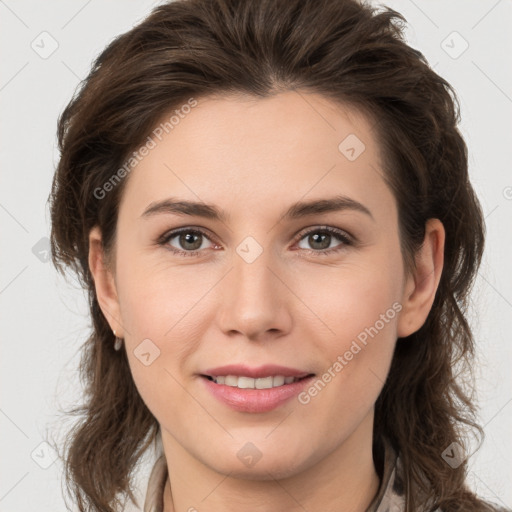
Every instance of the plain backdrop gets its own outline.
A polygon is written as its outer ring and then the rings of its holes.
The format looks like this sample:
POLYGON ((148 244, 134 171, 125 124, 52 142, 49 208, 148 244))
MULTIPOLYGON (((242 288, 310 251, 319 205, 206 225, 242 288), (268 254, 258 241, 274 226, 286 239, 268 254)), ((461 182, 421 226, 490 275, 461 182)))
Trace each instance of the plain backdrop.
MULTIPOLYGON (((65 408, 79 401, 78 350, 89 330, 88 311, 83 293, 75 281, 62 280, 48 261, 49 216, 46 202, 58 154, 56 147, 56 124, 58 115, 67 104, 80 81, 86 77, 94 58, 111 40, 143 19, 158 2, 146 0, 72 1, 0 0, 1 31, 0 116, 1 175, 0 200, 1 248, 0 277, 1 346, 0 443, 0 512, 25 512, 36 507, 39 512, 67 511, 62 495, 62 467, 44 441, 47 435, 69 427, 58 415, 59 406, 65 408)), ((469 149, 471 178, 483 206, 487 225, 487 246, 483 264, 475 283, 471 320, 478 345, 477 394, 481 408, 479 417, 487 435, 480 451, 469 457, 469 484, 486 498, 510 507, 512 503, 512 454, 510 436, 512 424, 512 387, 510 322, 512 318, 511 238, 512 198, 512 174, 510 168, 512 153, 512 79, 511 52, 512 3, 508 0, 392 0, 382 3, 401 12, 408 21, 408 43, 422 52, 437 72, 455 86, 461 105, 461 129, 469 149)), ((150 453, 141 466, 139 496, 143 497, 152 457, 150 453)))

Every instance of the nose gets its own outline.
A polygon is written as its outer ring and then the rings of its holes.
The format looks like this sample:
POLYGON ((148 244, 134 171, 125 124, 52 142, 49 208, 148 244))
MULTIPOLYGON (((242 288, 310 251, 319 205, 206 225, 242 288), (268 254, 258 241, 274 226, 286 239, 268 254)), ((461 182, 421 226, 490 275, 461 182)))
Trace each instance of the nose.
POLYGON ((231 337, 239 336, 252 340, 263 340, 280 337, 291 331, 292 321, 291 310, 293 295, 290 291, 286 278, 272 259, 268 251, 263 251, 254 261, 248 262, 237 254, 233 255, 233 267, 222 283, 222 303, 219 308, 217 317, 219 325, 224 334, 231 337))

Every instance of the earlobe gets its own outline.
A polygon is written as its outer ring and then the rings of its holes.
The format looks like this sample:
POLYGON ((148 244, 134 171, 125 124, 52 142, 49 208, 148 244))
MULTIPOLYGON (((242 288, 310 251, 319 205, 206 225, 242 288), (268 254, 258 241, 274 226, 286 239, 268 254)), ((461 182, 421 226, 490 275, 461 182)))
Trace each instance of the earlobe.
POLYGON ((123 329, 121 323, 120 309, 115 281, 112 271, 108 267, 105 262, 105 256, 103 248, 101 232, 98 226, 94 226, 89 233, 89 251, 88 260, 89 268, 93 277, 96 294, 100 307, 112 330, 116 330, 116 335, 121 338, 123 337, 123 329))
POLYGON ((402 311, 398 322, 397 337, 406 337, 419 330, 426 320, 433 304, 442 273, 444 258, 445 230, 439 219, 429 219, 426 224, 424 243, 415 256, 416 268, 406 279, 402 300, 402 311))

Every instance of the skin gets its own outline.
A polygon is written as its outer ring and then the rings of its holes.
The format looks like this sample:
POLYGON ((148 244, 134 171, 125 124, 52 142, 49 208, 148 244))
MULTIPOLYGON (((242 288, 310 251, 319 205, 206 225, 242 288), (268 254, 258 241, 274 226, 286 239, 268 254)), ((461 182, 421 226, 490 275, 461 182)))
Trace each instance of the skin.
POLYGON ((131 371, 141 396, 161 426, 163 446, 170 474, 164 493, 164 512, 193 510, 224 511, 365 511, 380 486, 371 455, 374 405, 386 378, 397 338, 408 336, 423 326, 433 302, 443 266, 444 230, 439 220, 430 219, 414 273, 406 275, 399 244, 397 208, 393 194, 382 179, 379 149, 369 121, 355 110, 317 95, 288 91, 264 100, 241 96, 205 97, 131 172, 120 204, 114 268, 106 267, 99 228, 91 230, 89 261, 100 305, 113 330, 124 339, 131 371), (302 369, 320 377, 367 327, 372 326, 396 302, 402 308, 307 405, 293 399, 272 411, 260 414, 236 412, 211 396, 198 374, 208 368, 236 362, 253 366, 271 363, 302 369), (332 197, 337 192, 365 205, 373 216, 352 209, 316 214, 296 220, 280 219, 292 203, 332 197), (141 216, 150 204, 170 197, 216 205, 230 217, 223 221, 170 213, 141 216), (176 236, 161 246, 155 242, 163 233, 189 225, 207 232, 196 256, 181 256, 168 249, 192 250, 176 236), (334 235, 321 248, 330 247, 330 254, 318 254, 320 243, 305 233, 321 235, 322 225, 340 229, 354 238, 349 246, 334 235), (350 134, 356 134, 366 148, 355 161, 349 161, 337 147, 350 134), (250 235, 264 250, 251 264, 238 255, 235 249, 250 235), (145 338, 159 348, 161 355, 146 367, 133 352, 145 338), (249 441, 263 454, 252 468, 242 463, 236 453, 249 441))

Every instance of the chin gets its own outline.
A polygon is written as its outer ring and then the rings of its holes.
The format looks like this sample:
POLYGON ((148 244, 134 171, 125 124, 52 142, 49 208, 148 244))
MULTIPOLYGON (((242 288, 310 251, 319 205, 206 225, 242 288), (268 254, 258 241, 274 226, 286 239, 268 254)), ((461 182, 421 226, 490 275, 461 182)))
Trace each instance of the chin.
MULTIPOLYGON (((245 465, 235 453, 235 461, 231 458, 220 464, 218 459, 212 464, 208 464, 214 471, 224 475, 228 475, 233 478, 248 480, 258 480, 263 481, 278 480, 292 477, 302 471, 308 465, 306 460, 299 459, 297 454, 286 456, 274 452, 267 456, 263 453, 260 459, 250 465, 245 465)), ((207 464, 207 460, 203 462, 207 464)))

